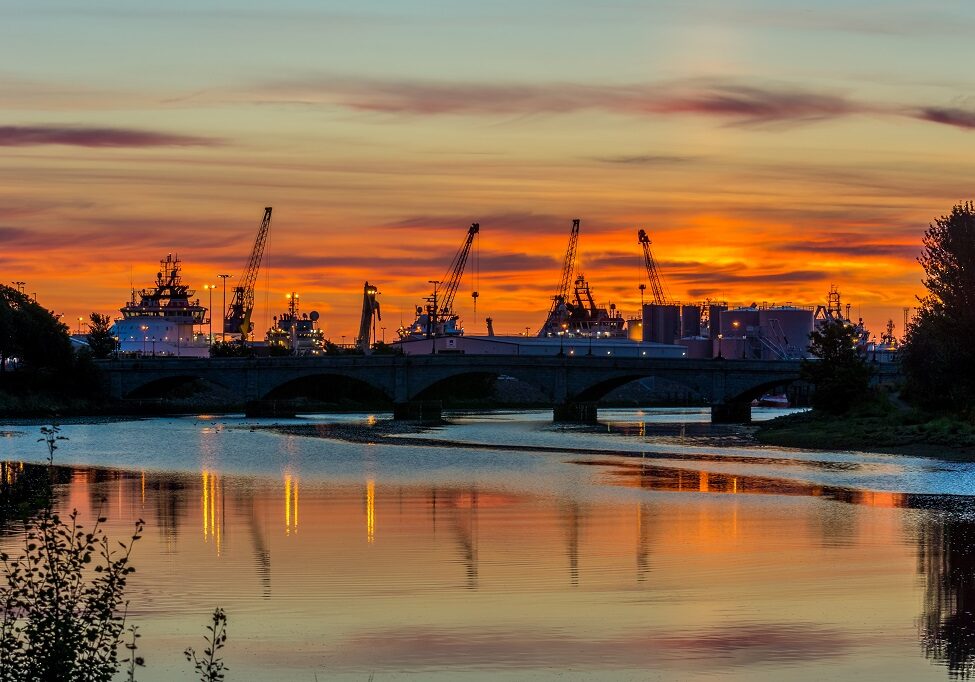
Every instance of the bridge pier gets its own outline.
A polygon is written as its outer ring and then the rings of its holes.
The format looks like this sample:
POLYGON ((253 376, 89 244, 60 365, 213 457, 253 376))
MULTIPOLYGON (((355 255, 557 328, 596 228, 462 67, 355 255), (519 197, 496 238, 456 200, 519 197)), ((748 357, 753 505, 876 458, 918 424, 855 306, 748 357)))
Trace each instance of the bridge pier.
POLYGON ((711 423, 736 424, 747 424, 751 422, 751 402, 739 401, 711 405, 711 423))
POLYGON ((423 401, 407 401, 394 403, 393 408, 393 416, 394 420, 431 422, 438 422, 442 421, 442 402, 433 400, 425 400, 423 401))
POLYGON ((555 405, 553 411, 553 422, 560 423, 588 423, 593 424, 598 422, 597 406, 597 402, 581 401, 569 401, 555 405))

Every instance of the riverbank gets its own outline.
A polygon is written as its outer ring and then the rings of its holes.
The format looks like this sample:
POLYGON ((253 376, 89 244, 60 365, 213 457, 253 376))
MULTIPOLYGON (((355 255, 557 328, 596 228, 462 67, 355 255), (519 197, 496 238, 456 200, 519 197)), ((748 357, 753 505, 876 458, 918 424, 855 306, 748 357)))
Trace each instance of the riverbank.
POLYGON ((934 416, 907 409, 901 409, 888 403, 878 403, 865 406, 848 415, 836 416, 813 411, 783 416, 764 423, 755 430, 755 438, 762 444, 797 448, 880 452, 937 458, 954 461, 975 461, 975 424, 952 416, 934 416))

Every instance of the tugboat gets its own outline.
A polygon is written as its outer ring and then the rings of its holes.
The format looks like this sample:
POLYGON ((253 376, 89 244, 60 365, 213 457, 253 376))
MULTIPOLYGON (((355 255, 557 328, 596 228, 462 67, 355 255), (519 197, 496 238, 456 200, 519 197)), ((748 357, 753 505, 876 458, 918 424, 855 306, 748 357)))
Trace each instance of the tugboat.
POLYGON ((140 290, 136 303, 136 290, 132 288, 130 301, 119 310, 123 316, 115 321, 115 331, 121 353, 160 356, 208 356, 210 346, 206 335, 195 329, 207 323, 207 308, 200 305, 199 300, 189 301, 195 292, 181 282, 181 260, 169 253, 165 259, 161 260, 154 287, 140 290))
POLYGON ((318 311, 313 311, 309 314, 299 314, 298 308, 299 294, 292 292, 287 295, 289 302, 288 311, 273 318, 274 324, 267 332, 266 339, 269 346, 290 349, 292 355, 319 355, 325 353, 325 341, 324 332, 319 328, 317 323, 320 317, 318 311))

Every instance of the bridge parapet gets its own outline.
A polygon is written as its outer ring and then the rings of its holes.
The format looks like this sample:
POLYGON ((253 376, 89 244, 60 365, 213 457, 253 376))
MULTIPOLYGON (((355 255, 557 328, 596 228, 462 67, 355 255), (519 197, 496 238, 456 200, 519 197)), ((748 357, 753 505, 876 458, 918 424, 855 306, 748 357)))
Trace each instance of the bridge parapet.
POLYGON ((656 377, 687 386, 714 407, 714 419, 746 414, 742 406, 770 388, 797 380, 799 376, 799 361, 773 361, 621 358, 609 358, 585 356, 541 357, 490 355, 370 356, 329 356, 309 358, 150 358, 98 362, 105 374, 112 397, 120 400, 153 383, 180 377, 203 379, 240 396, 241 403, 270 399, 275 391, 296 381, 337 376, 359 381, 383 393, 395 405, 423 399, 425 391, 442 381, 463 381, 465 376, 482 374, 511 376, 539 388, 564 419, 577 413, 581 421, 595 420, 597 401, 616 387, 641 378, 656 377), (584 405, 585 409, 570 407, 584 405))

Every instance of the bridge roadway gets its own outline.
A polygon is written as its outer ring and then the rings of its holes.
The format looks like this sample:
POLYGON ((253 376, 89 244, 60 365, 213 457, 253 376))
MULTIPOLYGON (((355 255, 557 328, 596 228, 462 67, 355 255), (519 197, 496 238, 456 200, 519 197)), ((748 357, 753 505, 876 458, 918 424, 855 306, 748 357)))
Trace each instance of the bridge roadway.
POLYGON ((311 382, 327 388, 329 380, 338 377, 360 382, 386 396, 393 404, 395 418, 407 418, 432 417, 439 417, 439 406, 423 399, 434 386, 485 375, 514 377, 540 389, 553 405, 555 421, 596 421, 596 401, 624 383, 653 376, 687 386, 711 405, 712 422, 749 422, 751 401, 774 387, 786 385, 799 378, 800 361, 780 361, 619 358, 584 356, 441 355, 394 355, 248 358, 183 358, 163 357, 100 361, 112 398, 122 400, 186 381, 204 380, 236 394, 258 414, 262 406, 297 387, 295 382, 311 382))

